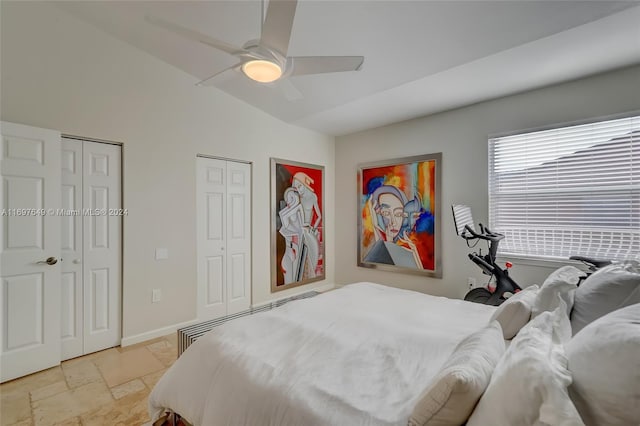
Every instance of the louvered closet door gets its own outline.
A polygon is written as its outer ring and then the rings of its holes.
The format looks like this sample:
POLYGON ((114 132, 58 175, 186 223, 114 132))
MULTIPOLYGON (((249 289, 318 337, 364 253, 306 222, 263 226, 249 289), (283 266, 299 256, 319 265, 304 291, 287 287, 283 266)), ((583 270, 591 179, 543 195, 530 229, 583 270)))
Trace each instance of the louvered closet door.
POLYGON ((1 184, 0 189, 0 206, 2 210, 0 230, 0 344, 0 382, 6 381, 60 364, 60 232, 59 219, 54 213, 60 206, 60 134, 54 131, 9 123, 1 122, 0 165, 1 184))

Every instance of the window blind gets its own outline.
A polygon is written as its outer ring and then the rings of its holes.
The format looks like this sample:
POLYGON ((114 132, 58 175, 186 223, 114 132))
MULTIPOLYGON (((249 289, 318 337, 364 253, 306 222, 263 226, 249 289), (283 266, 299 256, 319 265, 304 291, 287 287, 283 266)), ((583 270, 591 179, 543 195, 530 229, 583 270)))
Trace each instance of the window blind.
POLYGON ((631 259, 640 260, 640 116, 604 121, 489 139, 489 228, 504 234, 506 238, 500 243, 499 254, 531 257, 562 258, 577 255, 620 260, 631 259))

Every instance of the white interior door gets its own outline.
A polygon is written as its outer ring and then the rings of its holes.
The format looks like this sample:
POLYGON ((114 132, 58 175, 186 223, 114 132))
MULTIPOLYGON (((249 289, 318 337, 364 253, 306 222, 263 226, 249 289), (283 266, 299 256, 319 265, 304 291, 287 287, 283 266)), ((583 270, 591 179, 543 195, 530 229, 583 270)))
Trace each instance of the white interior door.
POLYGON ((62 360, 73 358, 84 354, 83 343, 83 295, 82 252, 83 246, 82 231, 83 221, 82 217, 83 199, 82 187, 83 177, 83 168, 82 141, 73 139, 63 138, 61 151, 62 209, 60 217, 61 225, 62 268, 61 285, 61 316, 62 360))
POLYGON ((198 282, 197 301, 198 320, 207 320, 226 315, 227 286, 225 285, 227 278, 226 229, 226 218, 227 214, 226 201, 227 162, 223 160, 197 157, 197 201, 197 278, 198 282))
POLYGON ((83 280, 84 354, 119 345, 121 338, 121 223, 121 146, 83 141, 83 252, 83 257, 78 259, 82 266, 83 280))
POLYGON ((250 308, 251 298, 251 225, 250 221, 251 203, 251 168, 250 164, 228 161, 227 166, 227 269, 227 314, 233 314, 250 308))
POLYGON ((2 122, 0 132, 2 136, 0 148, 0 173, 2 180, 0 191, 2 222, 0 229, 0 277, 1 281, 0 302, 0 339, 1 343, 0 360, 0 381, 2 382, 60 364, 60 242, 59 218, 55 214, 60 205, 61 186, 60 155, 60 134, 55 131, 2 122))

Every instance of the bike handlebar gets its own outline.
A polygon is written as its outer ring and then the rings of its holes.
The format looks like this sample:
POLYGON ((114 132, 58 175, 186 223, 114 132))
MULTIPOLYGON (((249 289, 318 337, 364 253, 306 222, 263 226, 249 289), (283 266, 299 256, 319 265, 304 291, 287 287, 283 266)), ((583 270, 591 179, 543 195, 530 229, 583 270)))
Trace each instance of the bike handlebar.
POLYGON ((492 241, 499 241, 504 238, 503 234, 493 232, 488 229, 481 224, 479 224, 482 234, 476 233, 469 225, 465 225, 465 233, 468 233, 472 235, 472 237, 465 236, 463 232, 462 236, 466 239, 472 239, 474 238, 487 240, 492 241))
POLYGON ((612 264, 611 260, 597 259, 591 258, 583 256, 572 256, 568 259, 573 260, 575 260, 590 264, 594 266, 595 268, 599 268, 612 264))

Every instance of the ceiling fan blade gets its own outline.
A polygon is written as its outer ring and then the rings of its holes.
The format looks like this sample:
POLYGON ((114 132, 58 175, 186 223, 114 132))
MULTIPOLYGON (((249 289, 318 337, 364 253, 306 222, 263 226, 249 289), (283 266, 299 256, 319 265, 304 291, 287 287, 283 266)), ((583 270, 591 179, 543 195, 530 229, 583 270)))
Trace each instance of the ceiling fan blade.
POLYGON ((234 55, 245 52, 245 50, 209 36, 174 23, 165 20, 161 18, 150 16, 146 16, 145 19, 152 24, 177 34, 185 38, 202 43, 230 54, 234 55))
POLYGON ((288 49, 295 12, 297 4, 297 0, 269 0, 266 16, 262 29, 261 38, 261 43, 276 50, 283 55, 286 56, 288 49))
POLYGON ((216 82, 220 82, 220 78, 223 74, 228 73, 233 70, 239 69, 242 63, 237 64, 216 73, 197 83, 196 86, 214 86, 216 82))
POLYGON ((364 56, 313 56, 309 57, 290 57, 292 65, 292 76, 326 73, 352 71, 356 71, 360 70, 364 61, 364 56))
POLYGON ((276 85, 280 90, 284 96, 288 101, 297 101, 303 99, 303 95, 291 81, 285 78, 277 81, 276 85))

